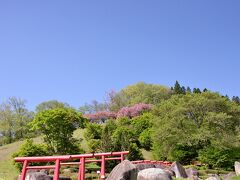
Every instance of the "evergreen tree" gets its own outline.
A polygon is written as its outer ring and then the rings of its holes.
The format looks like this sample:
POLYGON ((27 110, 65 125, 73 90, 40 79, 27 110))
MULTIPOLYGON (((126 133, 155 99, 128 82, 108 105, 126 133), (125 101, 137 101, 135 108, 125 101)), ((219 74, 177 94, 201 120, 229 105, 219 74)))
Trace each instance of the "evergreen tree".
POLYGON ((181 94, 186 94, 186 89, 183 85, 181 88, 181 94))
POLYGON ((232 101, 238 104, 240 104, 240 98, 237 96, 233 96, 232 99, 232 101))
POLYGON ((193 93, 201 93, 201 90, 198 88, 193 88, 193 93))
POLYGON ((175 95, 176 94, 182 94, 182 88, 179 83, 180 82, 176 81, 173 89, 175 95))
POLYGON ((205 88, 204 87, 203 92, 207 92, 209 90, 205 88))
POLYGON ((190 87, 188 86, 186 90, 186 92, 191 93, 192 92, 190 87))

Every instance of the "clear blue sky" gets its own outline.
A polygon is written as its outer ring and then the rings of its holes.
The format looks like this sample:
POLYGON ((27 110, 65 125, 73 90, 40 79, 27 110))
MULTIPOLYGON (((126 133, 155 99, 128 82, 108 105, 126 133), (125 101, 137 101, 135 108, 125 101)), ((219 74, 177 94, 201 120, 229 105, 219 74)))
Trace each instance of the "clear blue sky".
POLYGON ((9 0, 0 2, 0 88, 0 102, 12 95, 26 99, 28 107, 33 110, 35 106, 43 101, 54 99, 68 103, 73 106, 77 107, 94 99, 102 101, 106 92, 113 89, 118 90, 128 85, 141 81, 148 83, 155 83, 170 86, 177 80, 183 85, 208 89, 232 96, 240 94, 240 0, 203 0, 199 1, 191 0, 89 0, 82 1, 76 0, 40 0, 36 1, 30 0, 9 0))

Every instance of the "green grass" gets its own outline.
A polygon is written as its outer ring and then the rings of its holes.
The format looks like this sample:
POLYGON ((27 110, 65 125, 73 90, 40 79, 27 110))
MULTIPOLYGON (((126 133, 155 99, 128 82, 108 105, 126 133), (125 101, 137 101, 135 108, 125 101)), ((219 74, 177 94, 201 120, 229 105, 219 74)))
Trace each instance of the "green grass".
MULTIPOLYGON (((0 180, 11 180, 16 179, 19 173, 13 164, 12 154, 19 150, 20 147, 23 142, 24 141, 18 141, 4 146, 0 146, 0 180)), ((38 143, 42 141, 40 137, 36 138, 34 138, 34 142, 38 143)))
POLYGON ((74 131, 73 137, 79 140, 83 140, 81 142, 81 148, 87 152, 89 152, 89 150, 86 139, 84 137, 84 131, 85 133, 86 129, 76 129, 78 130, 74 131))
POLYGON ((146 151, 145 149, 141 149, 144 159, 149 160, 153 160, 153 156, 151 151, 146 151))
MULTIPOLYGON (((23 141, 19 141, 7 145, 1 146, 0 147, 0 180, 15 180, 19 173, 13 164, 12 154, 19 150, 20 147, 23 143, 23 141)), ((83 140, 81 142, 81 147, 87 152, 89 152, 89 149, 87 145, 87 142, 83 135, 85 131, 85 129, 77 129, 74 133, 73 137, 79 140, 83 140)), ((152 154, 150 151, 145 151, 147 150, 142 149, 142 152, 145 159, 151 160, 153 159, 152 154)), ((41 143, 43 142, 41 137, 38 137, 33 139, 35 143, 41 143)), ((93 175, 90 175, 90 174, 87 176, 92 177, 93 177, 93 179, 97 176, 93 175)))
POLYGON ((240 180, 240 176, 236 176, 231 179, 233 180, 240 180))
MULTIPOLYGON (((0 147, 0 180, 14 180, 19 174, 19 173, 13 164, 13 161, 12 154, 19 150, 20 147, 23 143, 23 141, 18 141, 7 145, 1 146, 0 147)), ((85 130, 79 129, 74 132, 74 137, 78 139, 82 139, 82 141, 81 145, 83 149, 87 152, 88 152, 88 148, 87 143, 84 137, 83 136, 85 130)), ((41 143, 43 142, 41 137, 38 137, 33 139, 35 143, 41 143)))

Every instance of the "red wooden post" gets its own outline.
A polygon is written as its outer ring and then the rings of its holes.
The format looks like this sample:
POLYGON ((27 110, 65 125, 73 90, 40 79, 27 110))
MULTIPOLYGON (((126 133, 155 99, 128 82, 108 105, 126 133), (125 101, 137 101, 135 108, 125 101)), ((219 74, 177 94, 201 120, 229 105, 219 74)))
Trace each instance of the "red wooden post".
POLYGON ((105 180, 105 157, 106 156, 102 155, 101 164, 101 169, 100 178, 101 180, 105 180))
POLYGON ((28 162, 27 160, 24 160, 22 171, 21 176, 21 180, 25 180, 27 170, 28 162))
POLYGON ((78 180, 81 180, 81 157, 80 159, 79 162, 80 160, 79 165, 78 178, 78 180))
POLYGON ((121 153, 121 162, 124 161, 124 155, 125 154, 121 153))
POLYGON ((81 161, 80 171, 80 175, 81 179, 79 180, 85 180, 85 157, 81 157, 80 163, 81 161))
POLYGON ((58 180, 59 178, 60 162, 60 160, 58 159, 56 159, 55 167, 54 171, 54 175, 53 180, 58 180))

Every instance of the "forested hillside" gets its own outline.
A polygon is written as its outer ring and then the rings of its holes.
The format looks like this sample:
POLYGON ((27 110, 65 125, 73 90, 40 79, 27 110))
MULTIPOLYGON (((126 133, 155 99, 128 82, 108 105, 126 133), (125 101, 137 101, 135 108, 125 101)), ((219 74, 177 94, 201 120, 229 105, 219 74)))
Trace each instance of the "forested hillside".
POLYGON ((167 87, 155 84, 147 84, 143 82, 128 86, 118 92, 112 91, 108 93, 105 102, 99 102, 95 100, 80 107, 75 108, 68 104, 53 100, 41 103, 36 108, 34 112, 30 112, 26 107, 26 101, 22 99, 13 97, 2 103, 0 107, 0 146, 17 141, 35 137, 41 135, 44 137, 44 143, 40 144, 35 144, 30 140, 26 141, 20 150, 12 156, 23 156, 65 154, 83 153, 84 151, 95 152, 118 151, 129 150, 128 160, 143 159, 143 150, 152 153, 154 159, 159 160, 179 161, 183 164, 190 164, 197 161, 201 164, 210 168, 218 168, 229 169, 233 168, 233 162, 240 159, 240 100, 238 96, 230 97, 205 89, 193 88, 182 86, 177 82, 171 87, 167 87), (84 129, 84 136, 87 141, 88 148, 83 149, 81 145, 82 139, 73 137, 74 130, 80 129, 84 129))

